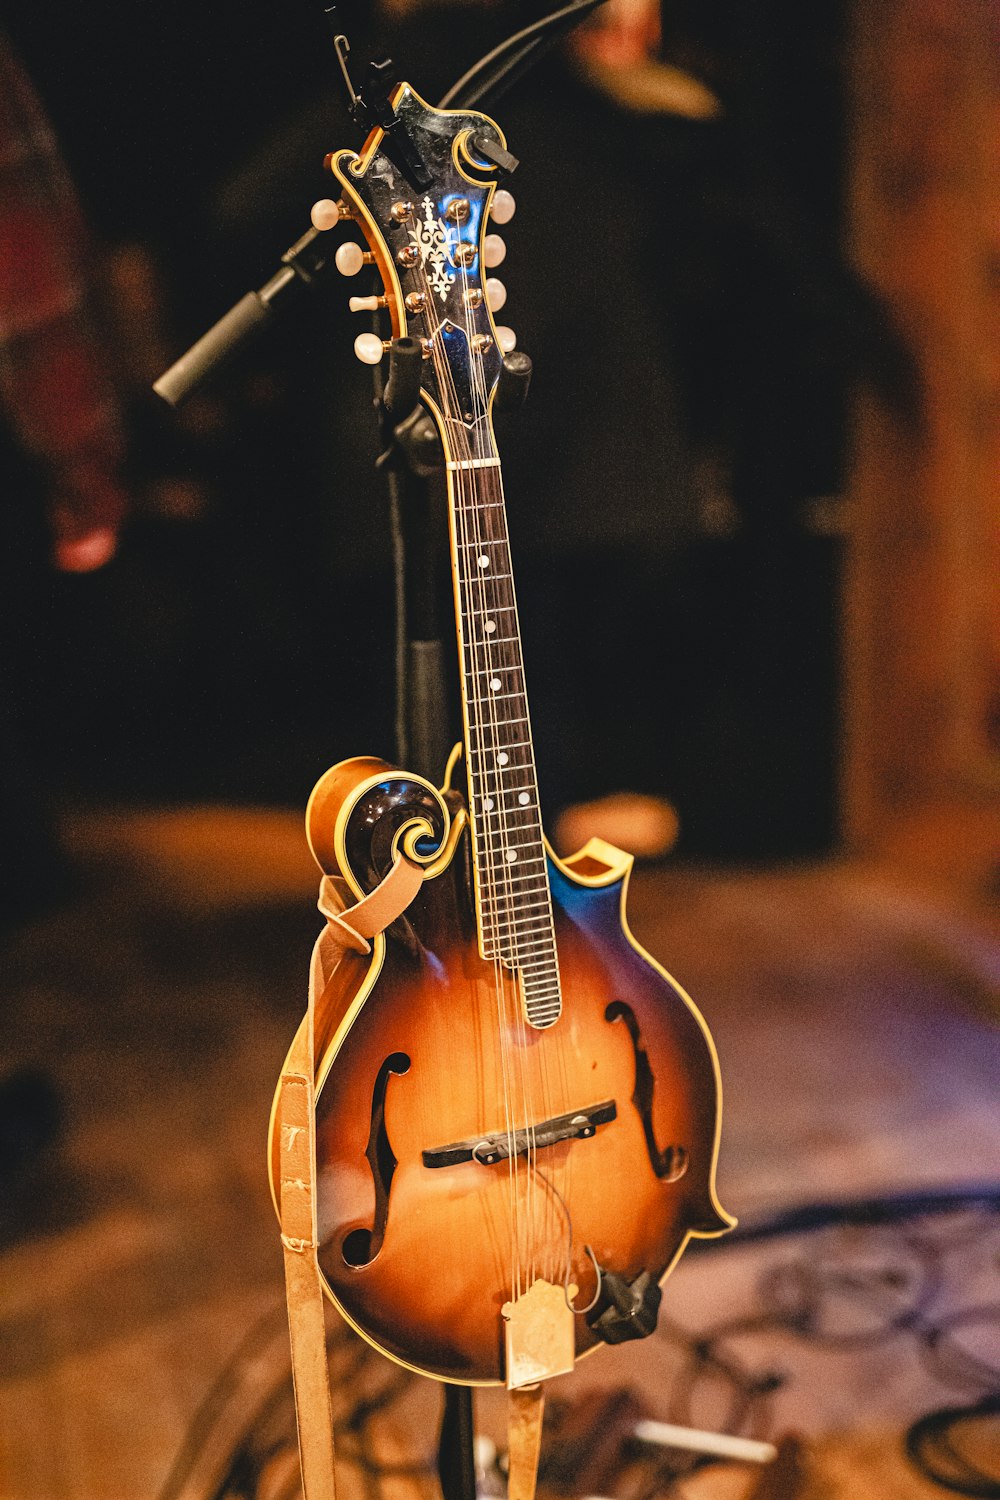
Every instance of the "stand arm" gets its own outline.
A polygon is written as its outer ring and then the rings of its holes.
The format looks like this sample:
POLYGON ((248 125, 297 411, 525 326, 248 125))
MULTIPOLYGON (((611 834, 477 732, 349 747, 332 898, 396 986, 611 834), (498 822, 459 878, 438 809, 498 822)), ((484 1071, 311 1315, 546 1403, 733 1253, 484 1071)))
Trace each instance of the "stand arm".
POLYGON ((282 257, 279 269, 259 290, 248 293, 238 302, 154 383, 153 390, 172 406, 178 405, 216 369, 226 362, 255 334, 270 323, 273 314, 284 307, 303 289, 314 287, 327 271, 332 258, 323 236, 314 228, 306 232, 282 257))

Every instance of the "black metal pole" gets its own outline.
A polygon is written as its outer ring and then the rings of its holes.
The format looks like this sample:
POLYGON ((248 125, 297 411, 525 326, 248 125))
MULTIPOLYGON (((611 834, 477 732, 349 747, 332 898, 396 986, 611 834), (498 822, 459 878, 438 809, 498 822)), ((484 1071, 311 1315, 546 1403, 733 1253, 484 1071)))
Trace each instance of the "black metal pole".
POLYGON ((444 1500, 476 1500, 476 1471, 475 1466, 473 1392, 470 1386, 447 1384, 445 1388, 443 1411, 439 1437, 438 1469, 444 1500))

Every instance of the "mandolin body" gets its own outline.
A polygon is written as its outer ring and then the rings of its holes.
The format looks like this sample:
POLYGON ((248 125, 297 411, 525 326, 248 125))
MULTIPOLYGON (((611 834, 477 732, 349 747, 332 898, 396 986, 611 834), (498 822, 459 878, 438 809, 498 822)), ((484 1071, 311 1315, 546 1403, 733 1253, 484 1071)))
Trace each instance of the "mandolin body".
MULTIPOLYGON (((630 1282, 643 1271, 658 1281, 670 1270, 691 1235, 718 1235, 731 1225, 714 1194, 721 1102, 717 1057, 707 1027, 689 997, 631 936, 624 913, 631 858, 596 840, 572 860, 547 859, 564 1007, 558 1022, 540 1031, 524 1023, 514 974, 480 957, 469 869, 468 834, 452 817, 461 799, 371 759, 359 759, 336 766, 319 784, 308 813, 310 842, 322 869, 342 882, 348 902, 377 885, 403 832, 419 826, 438 865, 404 916, 374 940, 371 955, 345 954, 317 1012, 317 1191, 320 1267, 330 1296, 350 1323, 390 1358, 430 1376, 469 1384, 504 1381, 504 1304, 538 1277, 575 1286, 574 1306, 585 1310, 599 1288, 592 1260, 630 1282), (533 1150, 493 1157, 493 1145, 534 1126, 533 1150)), ((602 1336, 582 1312, 574 1319, 577 1355, 597 1346, 602 1336)))

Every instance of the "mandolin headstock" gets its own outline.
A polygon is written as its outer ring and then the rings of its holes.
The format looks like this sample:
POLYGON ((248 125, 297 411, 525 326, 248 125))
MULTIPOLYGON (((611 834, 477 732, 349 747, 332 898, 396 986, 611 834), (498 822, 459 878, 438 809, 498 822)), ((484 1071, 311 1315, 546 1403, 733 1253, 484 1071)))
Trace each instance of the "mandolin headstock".
MULTIPOLYGON (((382 279, 382 291, 373 297, 351 298, 354 310, 386 308, 393 337, 414 336, 424 349, 422 392, 437 414, 449 453, 490 454, 489 411, 505 355, 515 343, 511 330, 496 326, 491 312, 503 305, 504 289, 488 273, 505 255, 503 241, 487 229, 492 209, 500 222, 509 218, 514 206, 509 194, 497 194, 499 167, 483 153, 483 145, 503 155, 507 143, 495 122, 475 111, 443 111, 430 107, 408 84, 400 84, 391 96, 392 111, 423 164, 425 186, 416 189, 392 130, 373 129, 360 153, 340 150, 327 161, 344 192, 335 219, 354 219, 368 244, 366 253, 354 242, 342 243, 336 255, 338 267, 349 276, 371 262, 382 279)), ((366 362, 376 363, 389 342, 372 333, 359 336, 355 349, 366 362)), ((332 224, 332 205, 323 205, 332 224)))

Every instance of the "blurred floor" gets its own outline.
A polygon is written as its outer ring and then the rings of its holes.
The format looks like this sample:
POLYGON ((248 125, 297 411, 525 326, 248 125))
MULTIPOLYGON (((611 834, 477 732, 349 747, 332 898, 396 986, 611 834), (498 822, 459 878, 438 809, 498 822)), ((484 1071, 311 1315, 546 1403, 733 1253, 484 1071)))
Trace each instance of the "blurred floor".
MULTIPOLYGON (((38 1066, 55 1083, 64 1113, 63 1137, 21 1173, 7 1172, 0 1222, 0 1492, 4 1500, 138 1500, 170 1493, 211 1496, 225 1470, 225 1441, 246 1440, 247 1414, 286 1373, 280 1253, 266 1183, 264 1144, 272 1086, 301 1009, 307 957, 317 928, 314 873, 295 813, 204 809, 78 815, 64 830, 82 877, 77 897, 6 939, 5 1067, 38 1066), (221 1375, 213 1400, 218 1421, 184 1473, 175 1466, 196 1414, 221 1375)), ((998 1007, 1000 1003, 1000 923, 994 910, 947 885, 906 885, 873 867, 834 862, 746 873, 651 865, 637 871, 629 905, 633 930, 699 1000, 719 1044, 726 1096, 719 1183, 721 1201, 749 1227, 796 1205, 956 1188, 1000 1180, 998 1007)), ((796 1431, 806 1444, 802 1478, 770 1493, 845 1498, 940 1495, 905 1459, 901 1434, 924 1410, 955 1400, 895 1321, 886 1340, 835 1339, 824 1353, 791 1337, 803 1322, 774 1316, 774 1296, 825 1258, 844 1264, 836 1225, 821 1238, 764 1239, 686 1257, 668 1285, 660 1332, 646 1343, 602 1352, 552 1388, 550 1450, 574 1404, 628 1392, 650 1417, 676 1417, 688 1337, 736 1320, 741 1362, 792 1373, 786 1388, 757 1407, 751 1425, 774 1439, 796 1431), (768 1336, 752 1358, 743 1345, 753 1327, 768 1336)), ((359 1457, 362 1437, 391 1462, 431 1460, 439 1397, 434 1385, 404 1376, 373 1427, 347 1430, 346 1493, 433 1495, 428 1474, 381 1479, 359 1457)), ((933 1295, 946 1308, 986 1307, 995 1334, 997 1239, 959 1217, 935 1256, 933 1295)), ((748 1496, 763 1476, 717 1465, 685 1478, 675 1492, 692 1500, 748 1496)), ((396 1374, 350 1335, 338 1333, 333 1360, 361 1360, 343 1388, 396 1374)), ((901 1250, 866 1244, 891 1295, 905 1296, 914 1236, 901 1250)), ((477 1397, 479 1427, 501 1439, 502 1393, 477 1397)), ((288 1495, 288 1450, 277 1449, 271 1494, 288 1495)), ((721 1428, 732 1414, 723 1398, 690 1415, 721 1428)), ((549 1472, 551 1493, 571 1493, 557 1472, 549 1472)))

